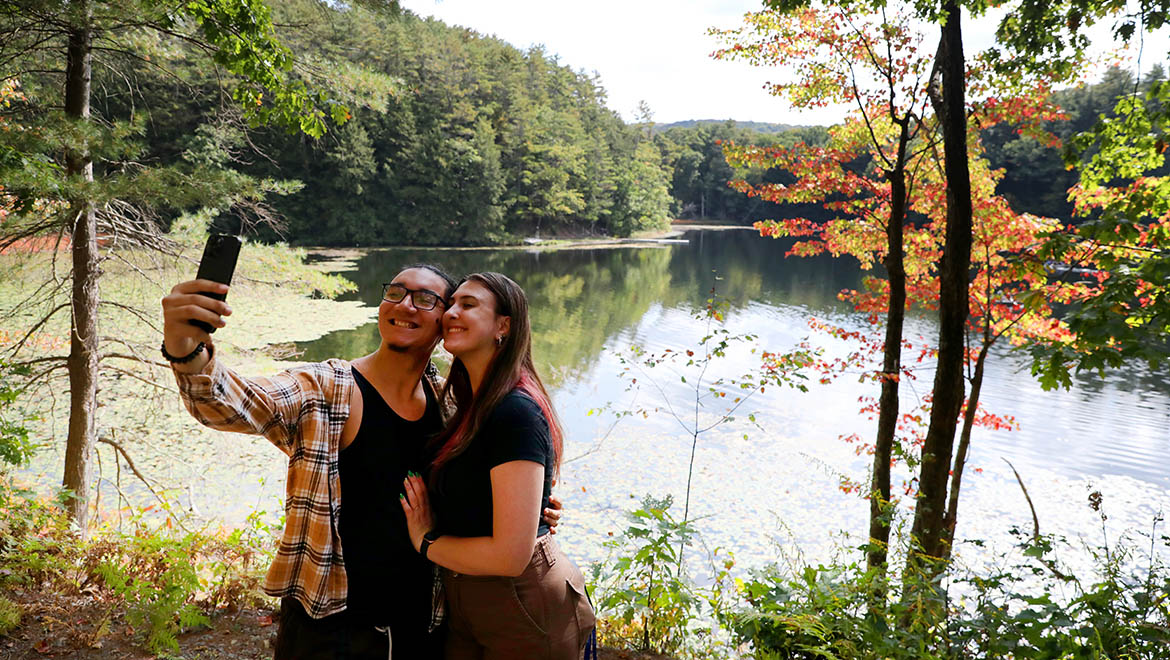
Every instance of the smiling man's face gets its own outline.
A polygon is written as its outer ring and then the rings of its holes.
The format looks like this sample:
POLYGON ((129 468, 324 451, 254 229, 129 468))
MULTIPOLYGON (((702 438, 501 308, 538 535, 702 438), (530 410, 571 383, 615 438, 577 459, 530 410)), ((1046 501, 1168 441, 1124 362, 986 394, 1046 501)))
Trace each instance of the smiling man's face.
POLYGON ((413 291, 429 291, 439 296, 440 300, 430 311, 415 308, 412 295, 407 295, 397 303, 383 299, 379 307, 379 331, 383 342, 391 351, 402 352, 417 350, 431 353, 441 335, 441 318, 446 308, 443 301, 448 294, 446 282, 438 274, 422 268, 411 268, 403 271, 394 277, 392 283, 413 291))

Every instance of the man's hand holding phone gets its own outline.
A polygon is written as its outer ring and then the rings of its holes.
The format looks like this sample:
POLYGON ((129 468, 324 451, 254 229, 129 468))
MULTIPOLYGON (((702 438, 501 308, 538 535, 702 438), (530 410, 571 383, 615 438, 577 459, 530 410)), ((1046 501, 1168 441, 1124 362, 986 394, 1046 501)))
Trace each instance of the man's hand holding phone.
POLYGON ((162 301, 164 320, 164 339, 161 353, 178 370, 194 373, 201 370, 208 360, 208 352, 201 349, 212 344, 211 334, 225 325, 222 317, 231 314, 231 310, 224 301, 233 276, 242 243, 238 237, 225 234, 211 234, 205 246, 196 279, 178 284, 162 301))
MULTIPOLYGON (((170 294, 162 299, 164 326, 164 349, 172 356, 180 357, 190 355, 201 342, 207 345, 212 343, 211 335, 203 328, 191 322, 199 321, 211 328, 223 328, 226 324, 223 318, 233 312, 226 302, 204 295, 208 293, 226 296, 228 285, 204 279, 196 279, 180 283, 174 286, 170 294)), ((186 363, 175 363, 176 368, 190 372, 197 372, 207 363, 205 352, 186 363)))

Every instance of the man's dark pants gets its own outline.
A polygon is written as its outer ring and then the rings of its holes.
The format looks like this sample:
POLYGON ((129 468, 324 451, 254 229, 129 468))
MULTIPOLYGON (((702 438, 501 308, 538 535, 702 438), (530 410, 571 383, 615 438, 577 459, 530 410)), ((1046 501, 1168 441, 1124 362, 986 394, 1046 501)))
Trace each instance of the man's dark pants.
MULTIPOLYGON (((390 643, 385 632, 374 626, 356 622, 344 612, 317 619, 310 618, 300 603, 292 598, 283 598, 281 602, 279 625, 273 660, 388 660, 390 643)), ((399 660, 421 660, 442 658, 445 627, 433 633, 400 629, 392 632, 393 658, 399 660)))

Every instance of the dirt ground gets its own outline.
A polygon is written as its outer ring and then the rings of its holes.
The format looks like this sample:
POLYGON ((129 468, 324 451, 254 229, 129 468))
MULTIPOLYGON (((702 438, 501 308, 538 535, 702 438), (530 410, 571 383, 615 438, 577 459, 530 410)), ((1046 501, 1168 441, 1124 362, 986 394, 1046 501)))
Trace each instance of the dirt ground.
MULTIPOLYGON (((6 636, 0 636, 0 660, 74 660, 146 660, 157 657, 144 650, 122 617, 110 613, 88 598, 65 599, 48 594, 10 593, 5 596, 20 604, 24 612, 21 626, 6 636)), ((213 618, 211 627, 182 634, 178 638, 180 650, 171 657, 187 660, 254 660, 271 658, 276 631, 273 610, 260 609, 220 614, 213 618)), ((634 653, 601 648, 599 660, 671 660, 667 656, 634 653)))
POLYGON ((656 654, 614 650, 615 649, 601 648, 599 651, 599 660, 674 660, 669 656, 656 654))
MULTIPOLYGON (((36 659, 141 660, 157 657, 145 651, 121 616, 113 615, 89 598, 65 598, 42 594, 14 593, 5 596, 21 605, 23 610, 22 625, 6 636, 0 637, 0 660, 36 659)), ((172 656, 192 660, 249 660, 271 657, 276 628, 273 622, 274 612, 267 610, 245 610, 217 615, 210 627, 182 634, 178 637, 180 651, 172 656)))

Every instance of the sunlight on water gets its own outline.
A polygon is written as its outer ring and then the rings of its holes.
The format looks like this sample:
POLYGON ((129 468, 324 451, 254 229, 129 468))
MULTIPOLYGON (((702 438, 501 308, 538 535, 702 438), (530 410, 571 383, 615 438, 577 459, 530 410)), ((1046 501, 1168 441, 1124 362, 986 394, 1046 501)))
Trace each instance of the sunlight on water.
MULTIPOLYGON (((690 243, 665 249, 581 250, 537 254, 520 251, 379 251, 364 258, 353 275, 364 287, 405 263, 425 259, 438 261, 457 273, 496 269, 515 277, 532 298, 536 359, 550 384, 568 435, 561 489, 569 507, 563 539, 583 561, 604 559, 603 541, 624 528, 623 512, 635 508, 644 494, 673 494, 681 516, 692 439, 667 411, 663 393, 681 417, 694 416, 694 389, 663 366, 642 375, 634 388, 622 377, 619 355, 633 343, 649 351, 694 348, 707 329, 700 313, 713 285, 730 306, 726 327, 734 333, 758 334, 757 349, 786 350, 805 338, 832 355, 844 355, 851 347, 808 329, 813 316, 853 330, 866 329, 864 319, 835 298, 839 290, 858 286, 860 273, 852 260, 782 258, 785 244, 744 231, 692 232, 690 243), (646 409, 648 417, 626 416, 615 425, 611 412, 588 414, 607 405, 614 409, 646 409)), ((960 511, 959 536, 1007 547, 1013 525, 1031 531, 1031 515, 1006 459, 1018 469, 1035 503, 1043 531, 1099 542, 1102 520, 1085 505, 1092 489, 1105 494, 1108 533, 1148 531, 1155 515, 1170 507, 1170 433, 1170 384, 1140 369, 1078 380, 1071 391, 1044 392, 1028 373, 1022 356, 1000 349, 989 362, 983 397, 987 410, 1017 419, 1019 431, 975 430, 969 471, 960 511)), ((877 395, 875 386, 847 376, 826 387, 810 383, 808 392, 774 388, 748 402, 734 421, 701 435, 697 447, 691 508, 708 547, 733 547, 743 565, 758 565, 784 556, 823 561, 839 541, 840 530, 865 530, 869 504, 838 489, 842 477, 865 480, 868 458, 838 438, 854 433, 869 440, 875 423, 859 413, 859 397, 877 395), (759 427, 745 420, 754 411, 759 427)), ((304 346, 307 359, 320 359, 355 344, 362 355, 377 341, 375 329, 352 331, 347 343, 331 337, 304 346)), ((708 376, 736 375, 754 367, 759 358, 743 345, 733 347, 708 376)), ((903 411, 915 406, 934 378, 928 365, 902 389, 903 411)), ((933 317, 917 314, 907 320, 907 338, 917 343, 936 334, 933 317)), ((978 564, 985 553, 959 548, 960 558, 978 564)), ((713 419, 722 409, 707 409, 700 419, 713 419)), ((910 476, 895 474, 895 488, 910 476)))
MULTIPOLYGON (((406 263, 435 260, 457 274, 494 269, 511 275, 530 293, 535 355, 566 428, 566 460, 558 490, 568 506, 561 536, 571 555, 585 563, 606 559, 605 541, 625 528, 624 513, 635 508, 646 494, 675 496, 675 516, 682 515, 692 438, 668 412, 667 400, 684 422, 693 423, 696 374, 657 367, 639 375, 636 386, 623 377, 621 355, 633 344, 650 351, 695 349, 708 328, 702 312, 713 285, 728 305, 726 329, 758 336, 753 344, 733 344, 706 377, 736 376, 756 367, 759 350, 784 351, 805 339, 831 356, 842 356, 853 347, 809 329, 810 317, 860 331, 865 320, 835 298, 839 290, 858 286, 860 275, 854 262, 829 258, 783 259, 785 244, 744 231, 691 233, 689 244, 666 247, 572 250, 538 253, 521 250, 384 250, 368 252, 347 275, 362 288, 347 298, 377 305, 381 283, 406 263), (613 411, 644 410, 616 421, 613 411)), ((958 545, 959 560, 978 566, 1012 544, 1011 527, 1031 532, 1031 514, 1006 459, 1018 469, 1036 506, 1042 531, 1092 543, 1150 530, 1154 516, 1170 508, 1170 433, 1170 386, 1163 377, 1140 368, 1078 379, 1070 391, 1044 392, 1027 372, 1022 357, 1001 349, 990 359, 983 398, 987 410, 1017 419, 1019 431, 975 430, 958 526, 960 538, 988 540, 992 549, 958 545), (1105 495, 1106 523, 1085 504, 1094 489, 1105 495)), ((869 504, 839 489, 842 478, 865 481, 869 458, 839 438, 853 433, 869 441, 875 423, 859 412, 859 398, 878 394, 876 386, 852 375, 825 386, 810 382, 808 392, 772 387, 748 401, 732 421, 699 436, 690 508, 707 548, 732 548, 741 569, 787 558, 824 562, 835 549, 857 547, 862 539, 841 537, 843 532, 865 530, 869 504)), ((140 467, 160 483, 188 484, 176 499, 192 513, 215 524, 239 524, 255 506, 278 515, 284 490, 285 456, 260 438, 203 431, 174 399, 167 414, 152 423, 167 425, 166 443, 140 450, 140 467)), ((365 355, 378 343, 375 323, 299 345, 305 361, 365 355)), ((56 484, 61 457, 48 449, 39 456, 29 475, 44 484, 56 484)), ((930 388, 932 373, 926 367, 902 388, 902 410, 912 408, 930 388)), ((916 343, 936 333, 933 317, 916 313, 907 319, 907 338, 916 343)), ((131 497, 151 501, 128 473, 119 482, 131 497)), ((116 501, 115 476, 106 470, 102 496, 107 504, 116 501)), ((726 407, 708 405, 698 414, 701 425, 713 421, 726 407)), ((1084 552, 1065 558, 1075 568, 1086 560, 1084 552)), ((894 473, 896 491, 911 476, 894 473)))

